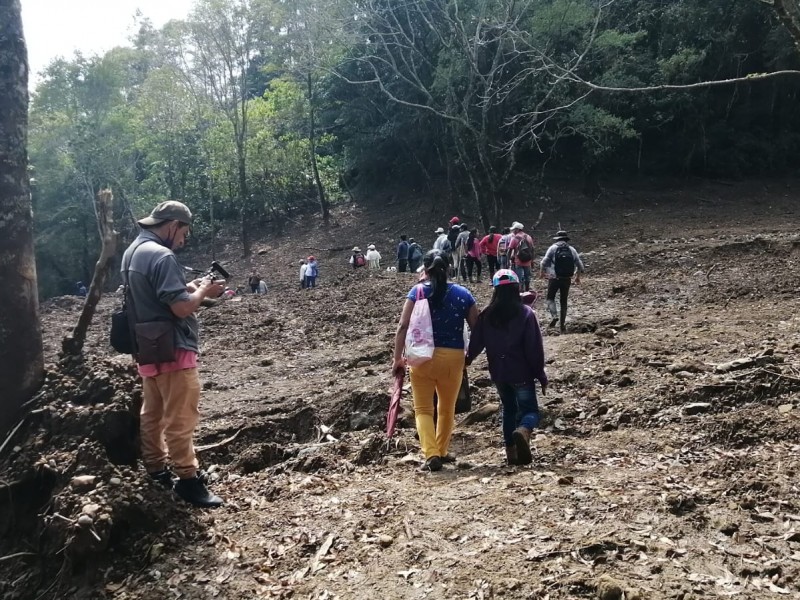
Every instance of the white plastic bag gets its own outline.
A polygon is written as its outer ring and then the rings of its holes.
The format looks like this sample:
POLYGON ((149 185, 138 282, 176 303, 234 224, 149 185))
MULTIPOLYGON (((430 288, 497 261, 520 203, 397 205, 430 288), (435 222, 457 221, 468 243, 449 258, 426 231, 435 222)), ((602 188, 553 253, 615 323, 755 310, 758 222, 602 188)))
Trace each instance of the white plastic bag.
POLYGON ((405 341, 405 352, 407 364, 412 367, 418 366, 431 359, 435 350, 432 322, 429 304, 423 293, 422 285, 418 285, 416 291, 416 298, 405 341))

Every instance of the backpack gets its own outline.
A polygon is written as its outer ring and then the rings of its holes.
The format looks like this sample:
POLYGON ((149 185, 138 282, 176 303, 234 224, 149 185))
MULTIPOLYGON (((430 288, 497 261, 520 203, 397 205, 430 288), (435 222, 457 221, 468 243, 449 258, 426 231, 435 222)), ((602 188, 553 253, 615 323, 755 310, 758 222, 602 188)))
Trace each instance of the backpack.
POLYGON ((533 252, 530 244, 529 243, 529 237, 524 234, 519 238, 519 243, 517 247, 516 257, 518 261, 525 262, 530 262, 533 258, 533 252))
POLYGON ((553 260, 554 269, 557 277, 571 277, 574 275, 576 266, 571 247, 566 244, 557 247, 553 260))
POLYGON ((409 247, 409 259, 413 261, 419 260, 423 255, 421 247, 415 243, 409 247))
POLYGON ((507 246, 508 238, 506 235, 502 235, 498 243, 497 250, 497 256, 505 256, 507 252, 507 246))
POLYGON ((447 237, 450 242, 452 248, 455 244, 458 237, 461 232, 460 226, 454 224, 447 233, 447 237))
POLYGON ((356 255, 354 259, 354 263, 356 267, 364 267, 366 264, 366 259, 364 255, 365 254, 360 253, 356 255))
POLYGON ((445 240, 442 245, 442 249, 444 253, 449 255, 452 254, 453 250, 453 246, 449 239, 445 240))

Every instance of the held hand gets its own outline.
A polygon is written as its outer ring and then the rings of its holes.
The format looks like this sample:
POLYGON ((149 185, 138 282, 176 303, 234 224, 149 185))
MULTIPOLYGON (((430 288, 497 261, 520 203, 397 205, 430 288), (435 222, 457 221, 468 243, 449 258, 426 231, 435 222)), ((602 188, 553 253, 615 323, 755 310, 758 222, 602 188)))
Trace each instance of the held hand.
POLYGON ((393 359, 391 370, 392 375, 395 376, 399 373, 405 373, 406 364, 405 366, 405 360, 401 358, 402 359, 393 359))
POLYGON ((217 298, 222 294, 225 289, 225 280, 213 280, 209 277, 202 279, 200 288, 203 292, 205 297, 217 298))
POLYGON ((581 279, 579 275, 576 275, 574 281, 574 282, 576 285, 580 285, 581 283, 581 279))

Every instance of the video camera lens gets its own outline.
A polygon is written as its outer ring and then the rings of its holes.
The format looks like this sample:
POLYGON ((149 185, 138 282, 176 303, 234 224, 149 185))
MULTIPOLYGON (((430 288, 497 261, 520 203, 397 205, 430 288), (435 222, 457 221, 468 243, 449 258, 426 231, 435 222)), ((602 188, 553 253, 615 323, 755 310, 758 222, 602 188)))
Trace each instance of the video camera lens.
POLYGON ((229 273, 216 261, 212 261, 211 266, 212 278, 214 278, 214 272, 218 273, 223 279, 229 279, 230 277, 229 273))

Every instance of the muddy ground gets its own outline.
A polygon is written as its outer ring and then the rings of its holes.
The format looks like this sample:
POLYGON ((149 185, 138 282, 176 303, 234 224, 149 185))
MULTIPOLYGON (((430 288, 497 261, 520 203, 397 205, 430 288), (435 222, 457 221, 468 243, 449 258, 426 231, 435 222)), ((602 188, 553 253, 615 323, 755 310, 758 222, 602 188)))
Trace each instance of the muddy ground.
MULTIPOLYGON (((107 349, 106 324, 118 298, 104 298, 90 333, 85 360, 58 361, 59 341, 77 319, 81 301, 66 296, 42 303, 49 379, 19 430, 0 453, 0 594, 4 598, 204 599, 209 598, 397 599, 546 598, 658 599, 800 597, 800 312, 798 181, 721 184, 610 189, 593 205, 568 189, 532 201, 512 217, 530 223, 541 209, 546 214, 535 236, 544 241, 561 225, 569 230, 589 269, 581 286, 573 288, 567 335, 544 332, 551 388, 540 400, 543 416, 532 467, 504 466, 496 395, 481 358, 470 369, 474 407, 484 419, 460 415, 451 449, 459 460, 439 473, 417 474, 419 451, 407 397, 398 433, 388 444, 382 432, 388 400, 390 351, 396 319, 412 277, 391 273, 349 273, 347 248, 374 242, 389 256, 389 241, 405 231, 428 245, 445 214, 430 212, 423 201, 372 208, 340 207, 333 227, 264 239, 250 260, 237 260, 234 243, 220 255, 242 285, 251 269, 259 269, 271 288, 267 297, 244 296, 201 311, 203 418, 197 435, 201 458, 226 506, 215 511, 195 511, 149 482, 136 464, 135 411, 140 389, 128 360, 107 349), (296 259, 310 252, 321 260, 320 288, 308 292, 295 289, 296 259)), ((486 282, 469 285, 483 306, 491 294, 486 282)), ((183 260, 205 264, 208 250, 194 249, 183 260)), ((547 321, 542 299, 535 304, 543 324, 547 321)))

